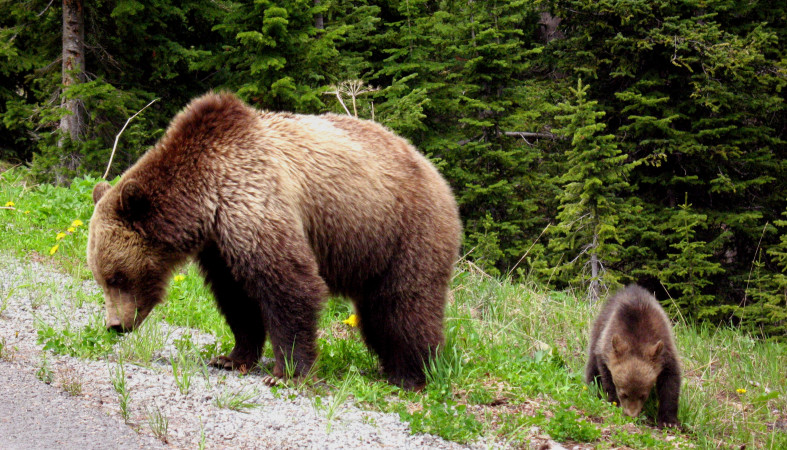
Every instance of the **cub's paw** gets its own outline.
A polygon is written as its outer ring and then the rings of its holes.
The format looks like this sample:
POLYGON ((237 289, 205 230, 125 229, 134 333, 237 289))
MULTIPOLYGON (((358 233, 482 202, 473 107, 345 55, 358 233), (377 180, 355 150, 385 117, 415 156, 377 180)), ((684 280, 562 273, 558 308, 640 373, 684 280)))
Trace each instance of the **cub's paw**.
POLYGON ((422 377, 410 377, 392 376, 388 376, 388 382, 393 385, 397 386, 405 390, 416 392, 419 392, 423 390, 425 386, 425 379, 422 377))
POLYGON ((680 428, 680 424, 677 419, 659 419, 657 422, 658 427, 661 428, 680 428))
POLYGON ((255 362, 237 359, 222 355, 214 357, 209 361, 209 365, 222 369, 229 370, 236 370, 245 375, 253 368, 255 362))

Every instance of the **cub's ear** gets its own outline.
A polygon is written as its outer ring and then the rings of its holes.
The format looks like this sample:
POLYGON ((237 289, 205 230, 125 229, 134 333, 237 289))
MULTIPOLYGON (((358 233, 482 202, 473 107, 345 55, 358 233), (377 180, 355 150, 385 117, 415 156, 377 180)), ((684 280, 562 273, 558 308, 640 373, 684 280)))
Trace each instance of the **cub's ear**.
POLYGON ((663 341, 659 340, 657 343, 650 347, 649 352, 649 356, 650 356, 652 360, 656 360, 659 356, 660 357, 663 351, 664 346, 663 341))
POLYGON ((92 197, 95 205, 111 187, 108 182, 102 181, 95 186, 92 192, 92 197))
POLYGON ((623 341, 619 334, 612 335, 612 346, 615 353, 618 356, 625 354, 629 347, 627 343, 623 341))
POLYGON ((150 208, 150 201, 147 195, 141 186, 133 179, 125 182, 120 186, 120 194, 119 213, 127 219, 131 221, 135 221, 141 219, 146 216, 150 208))

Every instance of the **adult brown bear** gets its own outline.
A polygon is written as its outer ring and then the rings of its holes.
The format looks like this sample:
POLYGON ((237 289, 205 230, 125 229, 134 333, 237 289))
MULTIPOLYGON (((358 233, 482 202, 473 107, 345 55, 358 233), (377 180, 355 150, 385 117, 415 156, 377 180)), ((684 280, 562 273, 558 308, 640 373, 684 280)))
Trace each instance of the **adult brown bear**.
POLYGON ((316 327, 318 312, 330 291, 353 299, 365 341, 378 355, 390 382, 413 390, 425 384, 424 365, 443 342, 443 317, 448 285, 460 245, 461 227, 452 191, 433 165, 407 142, 376 123, 337 115, 310 116, 256 111, 231 94, 208 94, 195 100, 174 118, 163 138, 127 171, 113 188, 102 182, 93 190, 95 209, 90 225, 87 258, 94 277, 105 293, 107 326, 123 332, 137 327, 163 297, 172 270, 190 256, 197 260, 234 335, 236 344, 230 355, 213 359, 214 366, 244 370, 256 364, 268 335, 275 355, 274 377, 284 377, 285 359, 292 360, 295 376, 306 374, 316 358, 316 327))
POLYGON ((609 401, 620 404, 625 414, 634 417, 639 414, 653 387, 657 388, 658 404, 657 422, 659 426, 678 426, 679 395, 681 380, 679 359, 669 319, 655 298, 641 286, 631 285, 616 293, 606 302, 593 325, 590 338, 589 359, 586 368, 586 382, 590 384, 599 381, 609 401))

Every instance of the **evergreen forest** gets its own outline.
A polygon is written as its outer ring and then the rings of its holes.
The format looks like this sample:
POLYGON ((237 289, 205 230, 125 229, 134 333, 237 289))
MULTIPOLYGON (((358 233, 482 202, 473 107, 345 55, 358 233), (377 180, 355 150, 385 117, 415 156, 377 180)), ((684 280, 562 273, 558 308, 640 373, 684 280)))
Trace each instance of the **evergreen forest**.
POLYGON ((784 338, 787 334, 787 122, 784 99, 787 82, 787 3, 757 0, 253 0, 187 0, 176 2, 157 0, 0 0, 0 161, 26 167, 37 183, 67 184, 76 177, 103 175, 118 134, 124 126, 107 178, 118 176, 163 134, 170 119, 193 98, 211 90, 230 90, 260 109, 315 114, 330 112, 376 120, 408 139, 436 164, 455 190, 465 228, 464 257, 485 273, 558 289, 574 289, 594 302, 622 284, 637 282, 654 292, 672 312, 693 320, 738 326, 766 337, 784 338))

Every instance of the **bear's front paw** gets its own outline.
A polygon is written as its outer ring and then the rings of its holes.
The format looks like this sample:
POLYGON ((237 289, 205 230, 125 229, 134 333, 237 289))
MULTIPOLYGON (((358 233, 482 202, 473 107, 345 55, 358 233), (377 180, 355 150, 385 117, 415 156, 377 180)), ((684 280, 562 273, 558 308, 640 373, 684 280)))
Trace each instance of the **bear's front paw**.
POLYGON ((222 355, 214 357, 209 361, 209 365, 222 369, 229 370, 238 370, 242 374, 246 375, 253 366, 254 366, 255 362, 237 359, 222 355))
POLYGON ((270 387, 277 386, 281 386, 283 385, 283 381, 281 378, 269 375, 266 375, 262 377, 261 382, 266 385, 270 387))

